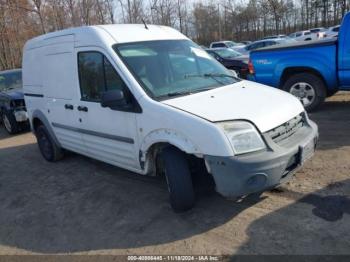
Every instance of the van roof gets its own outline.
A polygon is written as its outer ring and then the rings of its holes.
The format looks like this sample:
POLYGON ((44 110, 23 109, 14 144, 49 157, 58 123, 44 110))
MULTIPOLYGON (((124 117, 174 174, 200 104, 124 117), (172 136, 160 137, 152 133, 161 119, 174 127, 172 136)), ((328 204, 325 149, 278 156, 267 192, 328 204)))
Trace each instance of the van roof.
POLYGON ((75 46, 91 44, 96 44, 96 42, 100 42, 105 40, 109 42, 121 43, 149 41, 162 40, 174 40, 187 39, 187 37, 171 27, 155 25, 147 25, 148 29, 147 30, 143 24, 113 24, 109 25, 104 25, 86 26, 66 29, 42 35, 29 40, 26 44, 25 48, 28 49, 34 48, 42 45, 43 41, 48 40, 55 42, 55 38, 62 36, 74 35, 75 46))

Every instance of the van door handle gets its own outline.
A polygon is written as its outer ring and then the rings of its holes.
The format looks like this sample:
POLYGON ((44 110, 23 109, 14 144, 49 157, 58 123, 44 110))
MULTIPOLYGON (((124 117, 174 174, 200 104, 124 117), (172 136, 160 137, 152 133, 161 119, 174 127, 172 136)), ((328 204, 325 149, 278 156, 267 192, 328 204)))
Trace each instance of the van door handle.
POLYGON ((74 109, 74 106, 70 104, 65 104, 65 109, 72 110, 74 109))
POLYGON ((77 107, 78 111, 88 112, 88 107, 84 106, 79 106, 77 107))

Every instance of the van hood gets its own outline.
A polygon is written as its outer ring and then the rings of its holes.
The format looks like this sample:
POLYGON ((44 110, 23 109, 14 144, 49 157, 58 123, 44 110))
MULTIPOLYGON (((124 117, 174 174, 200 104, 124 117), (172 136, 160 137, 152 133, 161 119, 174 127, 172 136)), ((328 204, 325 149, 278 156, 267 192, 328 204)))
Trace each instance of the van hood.
POLYGON ((260 84, 248 81, 241 81, 232 85, 226 86, 203 92, 162 101, 162 103, 187 112, 205 119, 212 122, 216 122, 234 120, 247 120, 255 124, 259 131, 263 133, 272 129, 290 120, 305 110, 298 99, 286 92, 260 84))

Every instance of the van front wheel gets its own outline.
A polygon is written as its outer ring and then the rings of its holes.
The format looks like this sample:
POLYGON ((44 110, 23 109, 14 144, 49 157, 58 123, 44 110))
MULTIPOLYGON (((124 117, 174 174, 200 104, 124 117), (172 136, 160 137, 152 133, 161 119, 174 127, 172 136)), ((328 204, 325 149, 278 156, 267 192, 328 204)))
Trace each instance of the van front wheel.
POLYGON ((46 128, 42 125, 41 125, 36 129, 35 133, 40 151, 42 155, 46 160, 50 162, 54 162, 59 160, 63 158, 63 150, 54 142, 46 128))
POLYGON ((185 154, 181 151, 174 147, 167 147, 162 150, 161 157, 161 166, 167 181, 168 189, 170 197, 170 203, 175 212, 182 212, 186 211, 190 209, 194 206, 195 199, 195 195, 193 187, 191 175, 187 159, 185 154))

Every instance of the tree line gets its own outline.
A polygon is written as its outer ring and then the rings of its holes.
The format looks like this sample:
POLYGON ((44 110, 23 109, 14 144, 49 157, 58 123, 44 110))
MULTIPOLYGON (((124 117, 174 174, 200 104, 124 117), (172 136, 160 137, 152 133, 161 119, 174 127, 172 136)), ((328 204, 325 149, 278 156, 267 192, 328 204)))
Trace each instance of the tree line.
POLYGON ((0 70, 20 67, 23 45, 29 39, 38 35, 71 27, 99 24, 128 23, 143 23, 160 24, 174 27, 200 44, 207 45, 214 40, 232 40, 236 41, 251 40, 256 40, 264 36, 274 34, 285 34, 314 27, 327 27, 341 23, 341 20, 350 7, 350 0, 196 0, 63 0, 0 0, 0 70))

